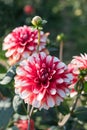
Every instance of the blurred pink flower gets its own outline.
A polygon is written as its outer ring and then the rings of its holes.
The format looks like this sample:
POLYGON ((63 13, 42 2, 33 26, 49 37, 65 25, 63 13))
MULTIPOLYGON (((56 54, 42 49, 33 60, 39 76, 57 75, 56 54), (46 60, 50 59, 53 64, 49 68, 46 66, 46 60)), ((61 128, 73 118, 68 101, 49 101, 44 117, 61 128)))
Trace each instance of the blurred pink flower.
POLYGON ((25 14, 28 14, 29 15, 34 13, 35 12, 34 8, 30 5, 26 5, 25 7, 24 5, 24 10, 25 14))
POLYGON ((59 105, 63 100, 67 93, 69 92, 68 87, 70 84, 72 80, 72 74, 69 73, 65 64, 62 62, 56 57, 48 55, 45 54, 47 53, 42 52, 38 54, 34 54, 28 58, 28 59, 21 62, 19 67, 18 67, 16 72, 17 74, 15 78, 15 91, 17 95, 18 93, 23 100, 24 98, 25 103, 31 104, 32 106, 40 109, 44 108, 45 109, 49 109, 50 107, 54 107, 55 105, 59 105))
MULTIPOLYGON (((81 56, 74 56, 72 61, 71 62, 68 66, 69 71, 73 74, 73 78, 72 85, 69 86, 69 87, 71 90, 70 96, 72 97, 77 94, 77 93, 74 88, 76 84, 79 79, 79 75, 81 70, 87 70, 87 54, 82 55, 84 54, 79 55, 81 56)), ((84 79, 87 80, 87 76, 85 76, 84 79)))
MULTIPOLYGON (((8 56, 9 60, 8 60, 10 65, 12 65, 19 61, 20 60, 26 58, 36 51, 37 50, 38 42, 38 30, 32 28, 28 26, 24 26, 22 27, 23 26, 15 28, 12 32, 5 37, 3 45, 3 50, 7 50, 6 55, 7 58, 8 56)), ((45 50, 46 50, 45 47, 47 39, 48 34, 44 34, 42 31, 41 34, 40 45, 39 49, 40 51, 45 50)))
MULTIPOLYGON (((18 129, 21 130, 27 130, 28 126, 28 120, 24 120, 20 119, 18 121, 14 123, 15 127, 16 125, 18 129)), ((30 123, 30 130, 35 130, 34 126, 34 122, 31 118, 30 123)))

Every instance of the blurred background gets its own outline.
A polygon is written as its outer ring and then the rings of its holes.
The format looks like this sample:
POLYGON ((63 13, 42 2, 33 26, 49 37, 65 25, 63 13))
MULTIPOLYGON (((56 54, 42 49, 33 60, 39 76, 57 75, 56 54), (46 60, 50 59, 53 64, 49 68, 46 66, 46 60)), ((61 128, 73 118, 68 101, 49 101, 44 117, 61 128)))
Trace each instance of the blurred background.
MULTIPOLYGON (((50 32, 49 39, 50 42, 49 43, 47 47, 52 55, 59 56, 59 43, 57 40, 57 36, 62 33, 64 33, 65 37, 64 44, 64 50, 63 59, 67 64, 72 58, 72 56, 76 55, 80 55, 80 53, 86 53, 87 49, 87 0, 0 0, 0 73, 4 73, 7 71, 7 67, 5 63, 6 63, 6 59, 4 55, 5 53, 2 49, 2 44, 5 36, 15 28, 19 26, 26 25, 31 25, 31 20, 34 16, 38 15, 42 17, 43 19, 47 20, 47 24, 44 27, 44 32, 50 32)), ((50 124, 57 125, 57 122, 58 118, 54 116, 56 111, 50 110, 48 112, 46 111, 42 112, 42 118, 40 118, 41 112, 37 113, 33 118, 36 118, 36 116, 38 117, 36 122, 37 130, 44 128, 45 129, 44 124, 46 124, 48 126, 52 125, 50 124), (46 119, 46 118, 48 114, 48 118, 46 119), (44 117, 46 120, 44 122, 44 117), (52 113, 51 115, 49 114, 52 113), (41 124, 42 121, 42 126, 41 124)), ((2 95, 1 93, 6 96, 11 96, 10 89, 12 87, 9 87, 5 89, 1 89, 2 86, 0 86, 0 90, 1 92, 0 99, 2 95)), ((87 130, 87 122, 84 127, 83 129, 83 124, 79 123, 78 124, 75 130, 87 130)), ((69 122, 67 129, 67 130, 71 130, 70 128, 71 122, 69 122)))

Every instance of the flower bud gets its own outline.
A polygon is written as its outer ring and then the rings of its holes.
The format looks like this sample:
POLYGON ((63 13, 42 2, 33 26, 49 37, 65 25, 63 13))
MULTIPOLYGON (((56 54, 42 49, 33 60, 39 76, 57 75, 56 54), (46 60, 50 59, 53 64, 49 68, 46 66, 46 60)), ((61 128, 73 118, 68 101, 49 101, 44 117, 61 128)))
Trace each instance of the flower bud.
POLYGON ((41 25, 43 20, 42 19, 40 16, 36 16, 32 19, 31 23, 35 26, 37 26, 41 25))
POLYGON ((57 41, 61 41, 64 40, 64 36, 65 37, 63 33, 59 34, 61 35, 57 35, 57 41))

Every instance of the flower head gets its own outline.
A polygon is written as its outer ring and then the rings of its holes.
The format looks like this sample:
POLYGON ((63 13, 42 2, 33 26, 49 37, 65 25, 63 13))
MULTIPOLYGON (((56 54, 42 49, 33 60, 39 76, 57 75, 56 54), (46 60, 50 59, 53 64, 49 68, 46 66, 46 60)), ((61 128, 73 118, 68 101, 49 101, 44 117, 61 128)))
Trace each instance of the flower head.
MULTIPOLYGON (((12 65, 19 61, 20 60, 26 58, 37 50, 38 42, 38 30, 32 28, 27 26, 22 26, 24 27, 20 26, 22 27, 18 27, 15 29, 9 34, 8 34, 4 40, 3 46, 3 50, 7 50, 6 55, 6 57, 10 58, 9 59, 9 64, 12 65)), ((47 35, 42 32, 40 34, 40 42, 39 51, 45 50, 45 47, 47 39, 47 35)))
POLYGON ((73 78, 72 85, 69 86, 71 90, 71 94, 69 95, 73 96, 77 94, 77 93, 74 88, 80 77, 81 76, 84 81, 86 80, 87 82, 87 73, 82 74, 83 70, 85 72, 87 72, 87 54, 82 55, 82 54, 79 56, 74 56, 72 61, 71 62, 68 66, 69 71, 73 74, 73 78))
MULTIPOLYGON (((15 124, 19 130, 27 130, 28 126, 28 120, 24 120, 20 119, 16 122, 15 123, 15 124)), ((30 123, 30 130, 35 130, 34 126, 34 122, 31 118, 30 123)))
POLYGON ((70 85, 72 79, 72 75, 69 73, 68 73, 66 65, 62 62, 56 57, 48 55, 45 54, 47 53, 42 52, 38 54, 34 54, 28 58, 28 59, 21 62, 19 67, 17 69, 17 74, 15 78, 15 92, 20 95, 21 98, 24 99, 25 102, 32 105, 32 106, 40 109, 44 108, 45 109, 49 109, 50 107, 54 107, 55 105, 59 105, 63 100, 66 95, 67 92, 69 92, 68 89, 68 85, 70 85))

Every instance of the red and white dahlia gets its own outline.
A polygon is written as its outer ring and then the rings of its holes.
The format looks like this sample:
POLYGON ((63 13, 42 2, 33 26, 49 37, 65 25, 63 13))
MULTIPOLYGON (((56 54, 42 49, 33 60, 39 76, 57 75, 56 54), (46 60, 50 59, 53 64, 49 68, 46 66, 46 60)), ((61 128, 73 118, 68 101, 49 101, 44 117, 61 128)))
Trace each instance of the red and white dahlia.
MULTIPOLYGON (((15 28, 12 32, 5 37, 3 45, 3 50, 7 50, 6 55, 5 53, 6 57, 10 58, 9 59, 9 64, 12 65, 19 61, 20 60, 25 58, 29 56, 34 52, 37 50, 38 42, 38 30, 31 28, 33 27, 26 26, 23 26, 15 28)), ((46 42, 47 40, 47 36, 49 35, 47 35, 42 32, 41 31, 40 36, 41 34, 40 39, 41 37, 40 42, 39 51, 41 51, 45 49, 46 42)))
MULTIPOLYGON (((71 94, 70 92, 71 97, 72 97, 77 94, 77 93, 74 88, 79 79, 80 72, 83 70, 87 70, 87 54, 82 55, 84 54, 79 55, 81 56, 74 56, 72 61, 71 62, 68 66, 68 70, 72 73, 73 77, 72 85, 69 86, 71 90, 71 94)), ((83 80, 87 81, 87 76, 85 75, 83 80)))
POLYGON ((21 62, 19 67, 18 67, 16 72, 17 74, 15 78, 15 91, 17 95, 18 93, 23 100, 24 98, 25 103, 31 104, 32 106, 40 109, 44 108, 45 109, 49 109, 50 107, 54 107, 55 105, 59 105, 63 100, 66 95, 67 92, 69 92, 68 87, 70 84, 72 80, 72 74, 69 73, 65 64, 62 62, 56 57, 50 55, 46 55, 46 53, 42 52, 38 54, 34 54, 28 58, 28 59, 21 62))

